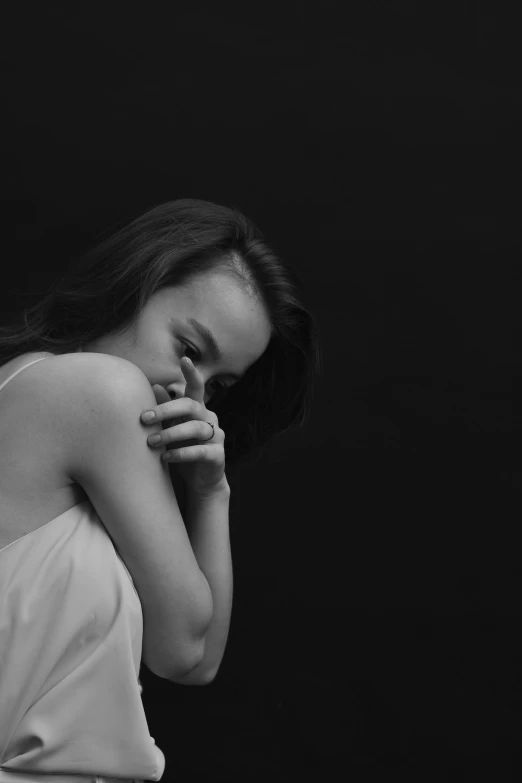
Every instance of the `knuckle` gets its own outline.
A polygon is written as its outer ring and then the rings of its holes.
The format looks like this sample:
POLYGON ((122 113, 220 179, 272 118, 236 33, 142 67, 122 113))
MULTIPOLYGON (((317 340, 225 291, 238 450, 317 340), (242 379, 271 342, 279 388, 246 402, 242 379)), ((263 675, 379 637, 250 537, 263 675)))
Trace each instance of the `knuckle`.
POLYGON ((188 397, 183 397, 178 400, 179 405, 178 406, 177 416, 186 415, 191 415, 193 411, 193 400, 188 397))

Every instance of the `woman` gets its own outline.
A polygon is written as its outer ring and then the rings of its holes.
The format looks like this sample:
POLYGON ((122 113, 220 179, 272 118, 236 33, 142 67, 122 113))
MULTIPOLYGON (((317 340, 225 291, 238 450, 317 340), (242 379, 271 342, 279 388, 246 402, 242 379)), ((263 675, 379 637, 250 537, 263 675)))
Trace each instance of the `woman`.
POLYGON ((156 675, 182 684, 207 684, 215 677, 224 653, 232 605, 232 575, 228 523, 229 489, 224 466, 256 455, 272 436, 307 418, 321 361, 314 321, 299 300, 297 276, 267 246, 254 225, 236 210, 198 200, 177 200, 151 210, 98 245, 69 270, 40 303, 25 312, 23 321, 0 331, 0 757, 0 783, 31 780, 70 783, 99 778, 160 780, 166 761, 148 733, 138 677, 141 659, 156 675), (150 424, 143 415, 148 409, 155 414, 150 424))

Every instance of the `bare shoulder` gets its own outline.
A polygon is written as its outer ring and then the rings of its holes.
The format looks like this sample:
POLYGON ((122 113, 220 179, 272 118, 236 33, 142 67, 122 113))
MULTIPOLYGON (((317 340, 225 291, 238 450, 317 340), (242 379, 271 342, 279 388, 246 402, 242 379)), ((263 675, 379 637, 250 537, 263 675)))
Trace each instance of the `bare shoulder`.
POLYGON ((25 391, 44 404, 59 408, 62 415, 71 412, 77 415, 85 403, 113 403, 115 394, 119 399, 123 395, 127 398, 152 398, 152 405, 156 404, 153 391, 144 373, 133 363, 123 358, 108 354, 96 353, 72 353, 52 357, 51 361, 41 362, 34 366, 38 368, 36 383, 27 382, 25 391))
POLYGON ((60 387, 63 379, 73 384, 79 382, 83 385, 87 382, 87 388, 95 390, 110 389, 120 381, 127 383, 133 380, 139 385, 148 382, 146 377, 139 367, 133 363, 123 358, 109 354, 80 352, 53 356, 51 360, 37 365, 41 377, 47 376, 48 382, 60 387))
MULTIPOLYGON (((112 450, 118 453, 120 469, 125 467, 119 433, 125 433, 127 439, 133 442, 125 447, 141 458, 141 463, 147 462, 146 437, 151 428, 140 424, 140 413, 144 408, 155 404, 154 394, 147 379, 137 366, 121 358, 97 353, 53 355, 43 353, 23 355, 0 370, 0 383, 15 373, 0 394, 0 514, 3 533, 2 543, 6 544, 57 516, 78 502, 85 490, 77 477, 87 462, 94 465, 94 469, 107 472, 112 450)), ((149 469, 157 474, 160 466, 151 465, 149 469)), ((140 466, 133 469, 139 473, 140 466)))
POLYGON ((24 407, 36 415, 44 428, 48 429, 63 454, 77 453, 79 438, 85 439, 105 425, 113 426, 135 420, 135 427, 139 427, 139 417, 142 410, 156 405, 154 393, 146 375, 133 363, 120 357, 98 353, 72 353, 52 357, 51 361, 43 361, 33 366, 38 369, 18 390, 24 398, 24 407))

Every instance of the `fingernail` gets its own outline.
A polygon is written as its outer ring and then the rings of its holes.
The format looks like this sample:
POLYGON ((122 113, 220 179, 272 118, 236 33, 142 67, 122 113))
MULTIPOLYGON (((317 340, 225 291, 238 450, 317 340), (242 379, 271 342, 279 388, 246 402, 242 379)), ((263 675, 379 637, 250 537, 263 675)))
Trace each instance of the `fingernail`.
POLYGON ((142 414, 142 419, 147 422, 152 421, 155 417, 155 413, 152 411, 148 411, 142 414))

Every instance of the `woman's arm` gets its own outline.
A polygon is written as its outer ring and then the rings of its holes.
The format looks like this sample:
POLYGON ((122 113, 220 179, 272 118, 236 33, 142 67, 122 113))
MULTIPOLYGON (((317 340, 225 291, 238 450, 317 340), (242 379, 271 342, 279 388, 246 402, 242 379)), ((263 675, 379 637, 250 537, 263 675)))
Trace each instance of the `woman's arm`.
MULTIPOLYGON (((172 484, 198 565, 206 578, 212 594, 213 608, 212 619, 205 634, 205 651, 201 662, 189 673, 174 680, 181 684, 207 684, 214 679, 224 654, 229 628, 232 605, 233 577, 229 535, 229 512, 230 490, 225 472, 224 432, 219 428, 217 418, 207 410, 204 402, 205 386, 201 375, 193 364, 186 360, 181 367, 187 381, 183 397, 173 401, 165 388, 158 384, 152 386, 158 405, 153 409, 154 421, 163 423, 160 441, 153 447, 163 449, 166 445, 170 454, 167 460, 172 484), (215 418, 212 437, 199 442, 202 421, 208 422, 215 418), (187 445, 194 440, 196 445, 187 445)), ((150 412, 143 412, 143 421, 150 412)), ((204 424, 204 430, 208 430, 208 424, 204 424)))
POLYGON ((213 616, 205 635, 205 651, 202 660, 191 672, 175 679, 176 683, 189 685, 206 684, 214 679, 224 654, 229 629, 232 606, 233 584, 233 576, 229 534, 229 511, 230 489, 226 480, 222 488, 207 496, 202 496, 189 491, 187 497, 185 520, 190 541, 199 566, 206 578, 211 590, 213 601, 213 616))

